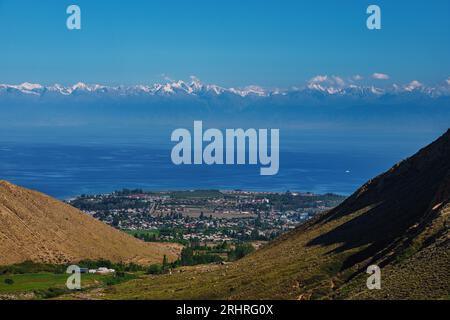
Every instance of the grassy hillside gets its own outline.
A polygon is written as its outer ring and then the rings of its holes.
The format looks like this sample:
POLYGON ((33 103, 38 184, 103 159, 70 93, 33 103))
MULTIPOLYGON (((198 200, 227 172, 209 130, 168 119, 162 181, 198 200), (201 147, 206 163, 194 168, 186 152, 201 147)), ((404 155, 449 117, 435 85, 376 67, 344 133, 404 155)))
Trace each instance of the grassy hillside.
POLYGON ((176 259, 180 251, 180 246, 175 244, 145 243, 104 224, 74 208, 40 193, 28 190, 0 180, 0 265, 8 265, 25 261, 56 263, 70 263, 82 260, 98 260, 102 259, 117 262, 145 264, 159 263, 165 254, 170 259, 176 259))
POLYGON ((129 282, 103 290, 98 294, 107 299, 333 299, 449 299, 450 285, 449 233, 450 193, 450 130, 444 136, 412 157, 395 166, 389 171, 370 181, 336 209, 322 215, 271 243, 262 249, 238 262, 227 266, 204 266, 177 270, 171 275, 156 276, 129 282), (366 286, 366 268, 374 263, 382 268, 382 290, 369 291, 366 286))

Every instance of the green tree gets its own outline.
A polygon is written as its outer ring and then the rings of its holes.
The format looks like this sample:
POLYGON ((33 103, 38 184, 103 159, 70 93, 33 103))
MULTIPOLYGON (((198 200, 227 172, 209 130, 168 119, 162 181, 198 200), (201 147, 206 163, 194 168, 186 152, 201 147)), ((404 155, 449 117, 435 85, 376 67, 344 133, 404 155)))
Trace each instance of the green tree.
POLYGON ((163 260, 163 262, 162 267, 163 271, 167 271, 169 268, 169 263, 166 255, 164 255, 163 260))
POLYGON ((251 240, 258 240, 259 238, 259 232, 255 229, 253 229, 250 236, 251 240))
POLYGON ((238 260, 255 251, 254 247, 250 244, 244 243, 245 244, 240 244, 236 245, 236 248, 230 252, 229 256, 229 260, 236 261, 234 260, 238 260))
POLYGON ((118 227, 120 223, 120 220, 118 216, 114 216, 112 223, 113 228, 114 227, 118 227))
POLYGON ((180 260, 181 260, 181 265, 184 266, 190 266, 194 264, 194 253, 192 248, 190 247, 186 247, 182 249, 180 260))
POLYGON ((148 268, 147 273, 148 274, 155 275, 162 274, 163 270, 162 271, 162 266, 158 264, 153 264, 155 265, 152 265, 148 268))

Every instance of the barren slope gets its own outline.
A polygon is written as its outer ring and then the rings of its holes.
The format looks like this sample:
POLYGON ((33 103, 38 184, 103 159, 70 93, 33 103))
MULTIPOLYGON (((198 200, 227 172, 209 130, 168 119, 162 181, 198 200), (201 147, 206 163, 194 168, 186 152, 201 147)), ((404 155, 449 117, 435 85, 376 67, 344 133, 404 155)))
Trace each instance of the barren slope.
POLYGON ((75 262, 85 259, 105 259, 115 262, 133 262, 142 264, 161 263, 164 253, 170 258, 175 259, 180 249, 178 245, 152 243, 152 244, 145 243, 104 224, 70 206, 42 194, 19 187, 4 181, 0 181, 0 265, 6 265, 30 260, 38 262, 64 263, 75 262))

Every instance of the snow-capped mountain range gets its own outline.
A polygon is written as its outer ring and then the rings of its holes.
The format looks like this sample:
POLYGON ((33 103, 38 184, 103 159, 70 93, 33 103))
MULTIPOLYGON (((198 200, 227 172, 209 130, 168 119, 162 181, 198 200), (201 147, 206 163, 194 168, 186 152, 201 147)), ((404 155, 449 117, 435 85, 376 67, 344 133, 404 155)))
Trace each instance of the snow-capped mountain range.
POLYGON ((379 97, 387 95, 410 94, 419 94, 433 98, 445 96, 450 96, 450 77, 437 86, 427 86, 416 80, 406 84, 394 84, 382 87, 371 84, 359 84, 357 80, 346 81, 336 76, 317 76, 312 79, 302 86, 285 89, 269 89, 258 86, 249 86, 242 88, 227 88, 212 84, 205 84, 194 77, 189 81, 171 81, 164 83, 158 83, 150 85, 116 86, 109 86, 98 84, 86 84, 81 82, 71 86, 65 86, 57 84, 48 86, 26 82, 18 85, 0 84, 0 98, 6 94, 14 94, 38 96, 50 95, 54 94, 64 96, 83 94, 130 96, 174 96, 178 95, 199 96, 212 96, 231 95, 241 97, 262 97, 285 96, 293 94, 321 94, 331 96, 379 97))

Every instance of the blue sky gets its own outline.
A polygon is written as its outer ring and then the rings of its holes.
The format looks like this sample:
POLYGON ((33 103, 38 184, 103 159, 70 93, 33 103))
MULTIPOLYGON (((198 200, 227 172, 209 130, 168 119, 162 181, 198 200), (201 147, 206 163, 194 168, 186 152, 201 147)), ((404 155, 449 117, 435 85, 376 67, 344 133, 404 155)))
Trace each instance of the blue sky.
POLYGON ((38 82, 44 84, 58 83, 69 84, 81 81, 90 83, 121 84, 151 83, 162 80, 164 75, 176 79, 186 79, 193 74, 206 82, 229 86, 256 84, 264 86, 287 86, 296 85, 318 74, 337 75, 347 77, 357 74, 365 76, 378 72, 390 74, 392 81, 401 82, 416 80, 431 84, 443 81, 450 76, 450 0, 425 1, 401 0, 391 1, 331 0, 327 1, 247 0, 184 0, 122 1, 88 0, 57 1, 53 0, 0 0, 0 83, 38 82), (369 4, 377 4, 381 7, 383 30, 370 32, 366 27, 366 9, 369 4), (66 27, 66 7, 71 4, 78 4, 82 11, 82 31, 68 31, 66 27))

